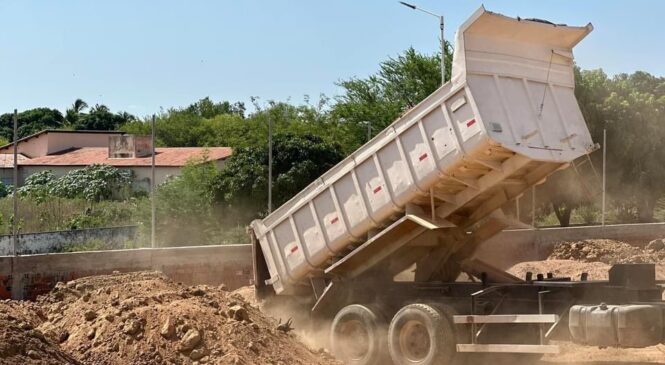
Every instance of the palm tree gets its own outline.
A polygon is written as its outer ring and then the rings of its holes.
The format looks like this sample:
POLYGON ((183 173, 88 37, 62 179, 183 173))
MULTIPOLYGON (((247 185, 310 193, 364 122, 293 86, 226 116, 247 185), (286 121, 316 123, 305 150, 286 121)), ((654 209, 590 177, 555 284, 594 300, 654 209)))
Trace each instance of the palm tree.
POLYGON ((79 98, 74 101, 71 107, 66 110, 65 120, 67 125, 70 127, 73 127, 79 119, 80 115, 87 107, 88 109, 88 104, 84 101, 79 98))

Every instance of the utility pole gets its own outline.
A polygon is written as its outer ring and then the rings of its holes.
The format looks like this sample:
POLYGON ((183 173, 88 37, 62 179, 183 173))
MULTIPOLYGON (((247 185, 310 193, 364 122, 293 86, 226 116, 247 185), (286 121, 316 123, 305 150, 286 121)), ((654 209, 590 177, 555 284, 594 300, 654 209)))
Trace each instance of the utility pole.
POLYGON ((446 77, 445 74, 446 70, 445 61, 445 50, 444 19, 443 15, 439 15, 440 21, 440 27, 441 49, 441 75, 442 85, 444 85, 446 81, 446 77))
POLYGON ((602 190, 601 225, 605 227, 606 207, 606 159, 607 143, 607 139, 606 128, 603 131, 603 152, 602 175, 602 190))
POLYGON ((268 212, 271 213, 272 211, 272 179, 273 151, 272 119, 268 114, 268 141, 269 139, 268 157, 269 161, 268 162, 268 212))
POLYGON ((13 213, 12 228, 13 250, 13 255, 16 256, 18 255, 18 234, 17 230, 18 212, 18 196, 17 192, 18 188, 18 155, 17 146, 18 136, 18 132, 17 109, 14 109, 13 120, 13 126, 14 130, 13 143, 13 193, 12 197, 13 201, 13 213))
POLYGON ((424 9, 413 4, 407 3, 399 0, 399 3, 413 10, 417 10, 427 14, 438 18, 440 23, 441 59, 441 66, 440 64, 441 72, 441 79, 442 85, 445 84, 446 79, 445 75, 446 71, 445 60, 445 46, 444 23, 444 16, 432 12, 424 9))
POLYGON ((155 201, 156 197, 155 186, 155 162, 156 158, 155 137, 155 114, 152 115, 151 124, 151 179, 150 181, 151 185, 150 189, 151 193, 151 249, 156 247, 155 241, 156 225, 156 206, 155 201))

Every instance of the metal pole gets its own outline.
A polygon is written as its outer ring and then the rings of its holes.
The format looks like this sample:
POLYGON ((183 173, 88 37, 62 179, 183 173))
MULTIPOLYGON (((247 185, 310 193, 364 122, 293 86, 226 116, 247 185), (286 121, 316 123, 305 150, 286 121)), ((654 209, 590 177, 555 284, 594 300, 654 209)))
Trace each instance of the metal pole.
POLYGON ((13 142, 13 211, 12 229, 13 249, 13 255, 17 257, 18 251, 18 236, 17 232, 18 210, 18 197, 17 193, 18 187, 18 172, 17 157, 18 153, 17 148, 18 132, 17 109, 14 109, 13 122, 14 131, 13 142))
POLYGON ((442 85, 445 84, 446 79, 445 76, 446 69, 445 62, 445 48, 444 27, 444 18, 441 14, 440 18, 440 22, 441 42, 441 75, 442 85))
POLYGON ((534 185, 532 188, 532 222, 531 224, 533 228, 536 228, 535 222, 536 218, 535 216, 536 208, 536 188, 534 185))
POLYGON ((520 216, 520 198, 519 196, 515 199, 516 203, 516 215, 517 221, 521 221, 520 216))
POLYGON ((156 153, 155 142, 155 115, 153 114, 151 121, 151 144, 152 148, 151 159, 151 185, 150 189, 151 193, 151 249, 156 247, 155 241, 156 227, 156 204, 155 200, 156 198, 155 185, 156 187, 155 178, 155 162, 156 158, 155 153, 156 153))
POLYGON ((273 151, 272 120, 269 115, 268 125, 269 123, 268 140, 269 138, 268 160, 269 158, 268 165, 268 212, 271 213, 272 211, 272 179, 273 151))
POLYGON ((603 152, 602 175, 602 202, 601 225, 603 226, 605 225, 606 209, 606 161, 607 141, 606 128, 603 131, 603 152))

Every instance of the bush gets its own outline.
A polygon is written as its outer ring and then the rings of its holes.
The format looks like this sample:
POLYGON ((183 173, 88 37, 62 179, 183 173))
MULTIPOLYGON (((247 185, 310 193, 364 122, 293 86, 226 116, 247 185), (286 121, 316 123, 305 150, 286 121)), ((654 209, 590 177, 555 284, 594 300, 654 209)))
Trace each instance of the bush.
POLYGON ((54 195, 64 198, 82 198, 88 201, 97 201, 112 199, 120 199, 128 197, 131 191, 132 173, 130 170, 121 170, 115 167, 107 165, 91 165, 84 168, 70 171, 65 175, 58 179, 53 185, 52 191, 54 195))

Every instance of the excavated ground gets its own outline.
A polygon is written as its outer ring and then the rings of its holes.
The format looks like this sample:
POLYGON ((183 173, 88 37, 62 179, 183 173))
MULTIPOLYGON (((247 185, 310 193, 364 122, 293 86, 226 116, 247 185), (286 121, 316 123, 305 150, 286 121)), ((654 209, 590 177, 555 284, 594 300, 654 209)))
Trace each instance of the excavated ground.
MULTIPOLYGON (((578 281, 582 273, 588 273, 590 280, 608 280, 608 271, 612 264, 623 263, 656 263, 656 275, 658 280, 665 280, 665 241, 657 240, 646 243, 636 242, 637 246, 626 243, 612 240, 598 239, 573 242, 562 242, 556 245, 547 260, 520 263, 509 269, 512 274, 522 278, 529 272, 546 274, 553 273, 555 277, 568 277, 578 281)), ((579 346, 568 343, 558 343, 562 352, 557 355, 546 356, 539 364, 548 365, 562 364, 597 365, 630 365, 665 364, 665 345, 639 349, 603 349, 579 346)))
MULTIPOLYGON (((323 350, 312 351, 303 342, 316 346, 310 334, 299 337, 293 332, 279 330, 277 318, 293 315, 284 311, 261 311, 250 286, 229 293, 224 287, 195 286, 189 287, 174 282, 158 272, 125 273, 82 278, 68 283, 59 283, 53 291, 34 302, 0 301, 0 365, 28 364, 120 365, 167 364, 258 364, 286 365, 297 364, 326 365, 339 364, 323 350)), ((592 279, 607 279, 607 271, 612 263, 657 262, 657 277, 665 281, 665 242, 659 240, 639 246, 608 240, 586 240, 577 242, 564 242, 556 245, 547 260, 521 263, 508 270, 515 275, 523 278, 527 273, 552 273, 557 277, 570 277, 577 281, 584 271, 592 279)), ((643 364, 665 364, 665 345, 643 349, 596 349, 561 343, 562 353, 556 356, 547 356, 539 363, 514 365, 559 364, 612 365, 643 364)))
POLYGON ((338 363, 324 352, 313 352, 296 339, 294 334, 278 329, 276 321, 267 317, 237 294, 226 292, 223 287, 194 286, 187 287, 173 282, 159 272, 140 272, 89 277, 66 283, 59 283, 51 293, 38 299, 37 303, 13 302, 2 303, 0 321, 0 364, 79 364, 83 365, 212 364, 332 365, 338 363))

